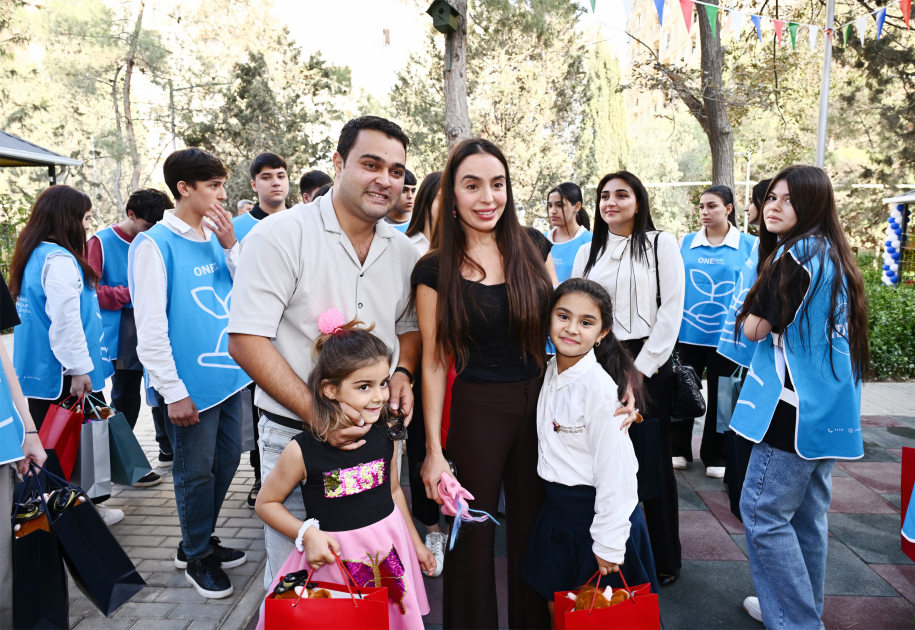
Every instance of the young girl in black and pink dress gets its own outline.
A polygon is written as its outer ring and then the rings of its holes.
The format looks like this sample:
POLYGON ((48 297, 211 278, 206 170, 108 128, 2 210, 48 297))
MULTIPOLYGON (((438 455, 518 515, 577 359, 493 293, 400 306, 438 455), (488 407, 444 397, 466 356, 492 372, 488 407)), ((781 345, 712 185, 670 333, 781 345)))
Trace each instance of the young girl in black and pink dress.
MULTIPOLYGON (((424 545, 412 521, 395 466, 395 443, 389 435, 387 422, 382 418, 389 397, 388 384, 392 354, 386 345, 355 320, 346 323, 340 311, 332 310, 319 317, 320 336, 315 345, 316 362, 307 382, 314 398, 312 422, 285 448, 271 474, 264 481, 256 502, 256 512, 266 524, 296 541, 296 548, 276 574, 270 592, 285 574, 315 568, 312 580, 344 583, 333 554, 339 556, 359 586, 387 587, 389 592, 390 629, 423 630, 422 616, 429 611, 421 570, 431 574, 436 567, 435 557, 424 545), (354 450, 341 450, 328 445, 326 435, 351 424, 339 404, 350 404, 367 420, 378 419, 364 439, 365 444, 354 450), (308 519, 303 523, 284 508, 283 501, 297 486, 301 489, 308 519), (380 574, 382 584, 373 583, 380 574)), ((264 627, 263 613, 258 628, 264 627)))

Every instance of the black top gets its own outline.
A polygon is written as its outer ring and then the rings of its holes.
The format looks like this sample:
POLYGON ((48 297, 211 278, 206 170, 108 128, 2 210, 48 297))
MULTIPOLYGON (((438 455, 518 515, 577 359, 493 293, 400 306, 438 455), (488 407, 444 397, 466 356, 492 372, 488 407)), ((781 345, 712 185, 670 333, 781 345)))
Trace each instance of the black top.
POLYGON ((5 278, 0 273, 0 330, 6 330, 14 327, 20 324, 21 322, 16 309, 15 303, 8 288, 5 278))
POLYGON ((267 213, 260 208, 259 204, 255 204, 252 209, 248 212, 253 218, 259 221, 269 216, 267 213))
MULTIPOLYGON (((520 340, 512 332, 506 284, 488 285, 464 279, 462 289, 466 305, 476 304, 476 308, 468 308, 467 342, 469 355, 467 364, 458 376, 467 382, 496 382, 511 383, 527 381, 538 376, 540 368, 533 356, 524 357, 520 340)), ((413 272, 412 281, 413 286, 424 284, 437 291, 438 259, 428 258, 420 261, 413 272)), ((545 261, 549 255, 552 245, 546 237, 533 228, 526 228, 545 261)), ((547 338, 544 334, 544 347, 547 338)))
POLYGON ((307 473, 307 481, 300 486, 307 516, 318 519, 322 530, 331 532, 354 530, 369 526, 389 516, 395 508, 391 492, 390 466, 394 451, 394 442, 387 436, 385 422, 378 422, 364 437, 366 443, 356 450, 341 450, 318 440, 310 430, 303 431, 294 438, 301 448, 307 473))
MULTIPOLYGON (((779 400, 770 424, 763 441, 773 447, 787 452, 796 453, 795 440, 797 417, 797 409, 783 400, 779 400)), ((786 322, 781 321, 782 303, 778 288, 780 274, 777 270, 766 286, 762 287, 750 309, 750 314, 763 318, 771 324, 774 332, 780 334, 794 321, 794 315, 786 322)), ((810 275, 790 254, 784 254, 777 264, 788 265, 789 275, 787 289, 789 312, 797 314, 810 285, 810 275)), ((789 371, 786 368, 784 388, 794 391, 789 371)))

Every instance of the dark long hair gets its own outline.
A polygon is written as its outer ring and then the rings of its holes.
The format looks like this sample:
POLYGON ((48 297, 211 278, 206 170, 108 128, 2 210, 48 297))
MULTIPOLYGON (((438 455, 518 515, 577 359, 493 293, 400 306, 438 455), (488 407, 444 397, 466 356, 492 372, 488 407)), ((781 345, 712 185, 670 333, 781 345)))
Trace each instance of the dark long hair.
POLYGON ((722 201, 725 206, 731 205, 731 210, 727 217, 727 219, 732 225, 737 226, 736 217, 736 209, 734 203, 734 198, 732 190, 728 187, 723 185, 713 185, 704 190, 702 195, 709 194, 715 195, 722 201))
POLYGON ((617 395, 621 401, 624 397, 627 387, 631 385, 637 407, 644 406, 644 394, 637 378, 633 359, 628 351, 612 333, 613 311, 612 300, 608 291, 597 282, 584 278, 572 278, 560 284, 554 292, 548 309, 551 314, 559 300, 566 295, 580 294, 590 298, 599 309, 601 320, 601 332, 608 331, 600 344, 593 348, 598 362, 616 383, 618 388, 617 395))
MULTIPOLYGON (((431 207, 440 189, 442 174, 440 170, 427 175, 423 180, 417 192, 414 209, 406 232, 406 236, 411 237, 419 233, 422 233, 428 219, 431 223, 431 207)), ((433 236, 436 232, 435 225, 430 225, 431 229, 430 232, 433 236)))
MULTIPOLYGON (((794 165, 781 170, 770 182, 766 195, 767 203, 774 185, 783 179, 787 184, 793 209, 797 216, 797 224, 781 238, 767 230, 764 219, 760 222, 758 278, 749 292, 737 317, 735 332, 743 325, 749 314, 750 308, 762 287, 767 286, 772 278, 778 276, 778 291, 783 305, 780 317, 782 322, 791 321, 795 314, 791 312, 788 297, 788 285, 791 280, 788 266, 775 259, 778 249, 783 246, 785 254, 800 241, 811 237, 813 245, 800 252, 799 264, 804 265, 816 256, 821 266, 828 255, 836 271, 831 281, 828 323, 830 332, 836 330, 837 311, 841 308, 840 302, 844 300, 848 324, 847 337, 855 380, 861 380, 868 372, 870 364, 868 345, 867 310, 863 279, 847 241, 837 213, 831 181, 824 170, 816 166, 794 165)), ((826 277, 821 273, 814 279, 807 295, 814 296, 818 290, 825 289, 826 277)), ((809 314, 806 305, 798 315, 802 341, 811 335, 803 333, 805 322, 809 328, 809 314)), ((832 351, 829 360, 835 377, 832 351)))
MULTIPOLYGON (((528 232, 519 222, 514 202, 508 164, 499 147, 487 140, 478 138, 462 141, 451 151, 442 175, 439 213, 433 247, 422 259, 435 261, 438 267, 436 329, 435 340, 440 360, 444 363, 448 354, 453 354, 456 366, 459 371, 468 363, 468 309, 481 307, 471 298, 467 299, 462 288, 463 280, 462 269, 466 266, 486 277, 481 265, 467 254, 467 238, 461 221, 448 214, 448 209, 456 209, 455 187, 457 171, 464 160, 473 155, 490 155, 502 162, 506 178, 506 205, 494 229, 496 242, 502 257, 510 314, 510 332, 519 339, 524 358, 534 357, 542 371, 546 363, 545 356, 547 309, 552 288, 541 254, 528 232)), ((411 299, 415 305, 416 288, 414 284, 411 299)))
POLYGON ((82 270, 84 280, 90 288, 96 286, 98 276, 88 263, 84 255, 87 237, 82 218, 92 207, 91 199, 87 195, 72 187, 65 185, 55 185, 48 188, 39 195, 32 208, 30 218, 18 237, 11 265, 9 287, 14 300, 21 292, 25 268, 34 250, 44 241, 50 241, 64 248, 75 257, 82 270))
POLYGON ((771 183, 772 179, 766 179, 755 184, 751 190, 751 201, 757 209, 757 221, 762 222, 762 210, 765 204, 766 194, 771 183))
POLYGON ((638 177, 627 171, 620 171, 603 176, 597 188, 595 206, 595 223, 589 257, 584 272, 585 278, 596 262, 604 252, 608 243, 609 227, 600 214, 600 201, 602 191, 606 184, 613 179, 622 179, 632 188, 637 204, 637 210, 630 249, 630 254, 634 260, 644 258, 646 254, 648 241, 647 232, 656 230, 651 217, 648 192, 638 177))
MULTIPOLYGON (((586 211, 583 206, 583 197, 581 189, 578 185, 572 182, 565 182, 558 185, 549 191, 547 195, 547 200, 552 193, 557 193, 563 201, 567 202, 573 207, 577 204, 582 204, 582 207, 575 213, 575 219, 578 225, 584 226, 586 230, 590 230, 590 219, 586 211)), ((571 239, 574 235, 569 234, 571 239)))

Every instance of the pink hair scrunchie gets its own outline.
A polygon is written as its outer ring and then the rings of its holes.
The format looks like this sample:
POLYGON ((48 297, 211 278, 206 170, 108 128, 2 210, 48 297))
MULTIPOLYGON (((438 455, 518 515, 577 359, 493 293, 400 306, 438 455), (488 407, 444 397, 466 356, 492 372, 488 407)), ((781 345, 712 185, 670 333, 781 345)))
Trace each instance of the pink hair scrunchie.
POLYGON ((321 314, 317 320, 319 331, 323 334, 335 334, 340 331, 346 323, 344 316, 338 309, 329 309, 321 314))

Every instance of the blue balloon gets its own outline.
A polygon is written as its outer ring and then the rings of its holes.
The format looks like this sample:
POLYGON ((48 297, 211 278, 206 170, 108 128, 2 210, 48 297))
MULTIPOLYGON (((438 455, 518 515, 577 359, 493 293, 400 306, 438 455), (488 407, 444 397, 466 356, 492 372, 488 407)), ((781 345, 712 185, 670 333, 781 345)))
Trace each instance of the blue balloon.
POLYGON ((884 264, 882 267, 884 271, 888 271, 890 270, 890 266, 888 264, 884 264))
POLYGON ((885 246, 890 247, 892 247, 892 240, 889 240, 885 241, 885 246))
POLYGON ((886 275, 890 278, 894 280, 896 277, 896 276, 895 272, 891 271, 892 270, 886 272, 886 275))
POLYGON ((900 256, 900 252, 896 251, 894 251, 890 253, 891 257, 893 260, 898 262, 898 260, 900 256))
POLYGON ((887 243, 886 250, 886 252, 892 255, 892 254, 896 253, 896 251, 892 246, 887 243))
POLYGON ((888 223, 892 226, 896 224, 896 220, 894 217, 890 216, 888 219, 888 223))

